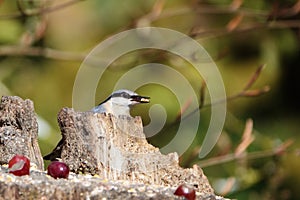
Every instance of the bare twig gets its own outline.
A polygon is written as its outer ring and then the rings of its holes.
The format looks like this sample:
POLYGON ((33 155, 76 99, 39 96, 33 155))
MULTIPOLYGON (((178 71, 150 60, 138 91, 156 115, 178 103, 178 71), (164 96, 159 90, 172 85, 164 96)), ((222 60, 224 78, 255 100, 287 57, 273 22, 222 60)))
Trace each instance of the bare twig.
POLYGON ((253 152, 249 153, 245 153, 237 156, 235 153, 232 154, 228 154, 200 161, 197 162, 197 163, 201 168, 208 167, 225 163, 230 162, 235 160, 239 160, 243 159, 250 160, 263 158, 270 157, 283 154, 281 153, 285 151, 286 151, 288 147, 292 145, 293 141, 292 139, 288 140, 284 143, 280 145, 274 149, 262 151, 253 152))
POLYGON ((219 191, 218 194, 222 196, 226 196, 227 194, 231 192, 235 185, 236 185, 237 179, 236 177, 228 177, 226 181, 221 189, 220 193, 219 191))
POLYGON ((242 0, 234 0, 231 4, 227 6, 205 5, 200 5, 195 8, 186 7, 176 8, 168 8, 163 10, 160 8, 162 8, 164 4, 164 0, 157 0, 151 11, 145 15, 141 16, 140 18, 135 20, 137 22, 135 26, 140 26, 138 22, 146 20, 148 25, 149 24, 153 23, 151 22, 157 21, 161 19, 173 17, 175 16, 189 14, 193 12, 199 14, 239 14, 244 16, 257 17, 261 17, 265 18, 269 16, 269 12, 267 11, 260 11, 255 9, 251 9, 241 8, 241 6, 243 2, 242 0))
POLYGON ((255 89, 251 90, 250 89, 254 84, 260 75, 265 65, 262 65, 258 67, 258 68, 253 75, 252 75, 250 79, 246 85, 241 92, 238 93, 228 97, 227 100, 228 101, 230 101, 240 97, 256 97, 264 94, 268 92, 269 92, 270 88, 269 86, 265 86, 259 89, 255 89))
POLYGON ((69 52, 56 50, 54 49, 42 47, 38 47, 18 46, 1 46, 0 49, 0 56, 42 56, 46 58, 61 60, 68 61, 82 61, 86 56, 86 54, 80 53, 69 52))
POLYGON ((300 11, 300 1, 298 0, 292 7, 286 8, 280 8, 280 7, 278 3, 274 3, 273 5, 273 9, 271 11, 269 15, 269 19, 273 19, 271 20, 277 19, 281 19, 290 18, 297 15, 300 11))
MULTIPOLYGON (((250 119, 249 118, 246 122, 245 128, 243 134, 242 140, 240 144, 237 147, 234 153, 235 157, 243 156, 244 153, 248 146, 253 142, 255 138, 252 134, 253 130, 253 121, 250 119)), ((192 152, 188 157, 188 159, 184 162, 187 163, 191 163, 197 159, 199 155, 201 148, 202 147, 198 146, 194 148, 192 152)), ((218 158, 222 157, 223 159, 223 156, 218 157, 218 158)), ((225 154, 224 156, 226 156, 225 154)))
POLYGON ((259 29, 274 29, 295 28, 299 28, 300 26, 300 20, 276 20, 278 21, 273 21, 262 23, 253 23, 248 25, 240 26, 239 28, 235 28, 234 31, 229 31, 225 28, 221 28, 205 30, 203 32, 203 29, 199 30, 197 28, 193 27, 191 32, 190 32, 189 36, 195 38, 212 38, 224 36, 230 34, 243 33, 245 32, 256 31, 259 29))
POLYGON ((253 142, 255 138, 252 134, 253 128, 253 121, 250 119, 248 119, 246 123, 246 124, 243 135, 242 140, 242 141, 237 147, 234 152, 236 157, 237 157, 243 154, 249 145, 253 142))
POLYGON ((265 86, 259 89, 249 90, 249 88, 251 88, 261 73, 262 70, 264 65, 261 66, 260 65, 254 74, 253 74, 247 84, 242 91, 238 92, 239 93, 226 97, 228 98, 222 99, 221 99, 218 101, 205 104, 200 104, 198 108, 192 111, 182 118, 185 119, 191 116, 195 113, 200 109, 214 105, 219 104, 230 101, 234 100, 241 97, 255 97, 260 96, 268 92, 269 92, 270 88, 269 86, 265 86))
POLYGON ((157 19, 160 15, 162 12, 165 2, 165 0, 157 0, 154 5, 151 11, 152 12, 150 12, 142 17, 139 18, 136 23, 136 26, 139 27, 149 26, 153 20, 157 19))
POLYGON ((270 87, 268 86, 263 86, 262 88, 258 89, 251 90, 247 90, 243 92, 242 92, 240 96, 243 97, 255 97, 260 96, 270 91, 270 87))
POLYGON ((245 91, 250 89, 255 82, 258 78, 262 71, 265 67, 265 65, 260 65, 250 79, 247 84, 244 88, 243 90, 245 91))
POLYGON ((230 3, 230 7, 234 10, 236 10, 240 8, 243 3, 243 0, 232 0, 231 5, 230 3))
POLYGON ((238 9, 231 4, 232 5, 225 6, 207 5, 200 5, 194 10, 199 14, 234 14, 238 13, 242 14, 246 16, 259 17, 265 17, 269 15, 269 11, 265 11, 254 9, 241 8, 240 5, 238 9))
POLYGON ((187 109, 188 109, 192 102, 192 101, 191 97, 190 99, 188 99, 178 113, 176 117, 176 121, 175 119, 176 122, 180 121, 182 116, 187 109))
POLYGON ((194 162, 194 161, 198 159, 199 154, 201 150, 201 146, 197 146, 193 148, 191 153, 187 156, 180 156, 180 160, 179 160, 182 166, 185 167, 189 167, 190 164, 194 162), (184 161, 183 158, 186 158, 184 161))
POLYGON ((283 154, 289 146, 290 146, 295 142, 291 139, 288 140, 281 145, 276 149, 276 154, 279 155, 283 154))
POLYGON ((298 0, 291 9, 291 13, 293 13, 295 15, 299 13, 300 11, 300 0, 298 0))
POLYGON ((19 1, 17 1, 18 3, 17 5, 19 9, 19 12, 15 13, 6 14, 0 15, 0 20, 8 19, 12 19, 19 18, 25 16, 30 16, 41 15, 59 10, 60 10, 85 0, 71 0, 51 7, 40 8, 32 10, 29 11, 22 8, 19 1))
POLYGON ((231 19, 226 26, 227 31, 230 32, 234 31, 241 23, 244 17, 244 15, 240 14, 238 14, 238 15, 231 19))
MULTIPOLYGON (((191 105, 192 101, 191 97, 190 99, 187 100, 176 116, 176 119, 175 119, 173 124, 179 122, 181 119, 183 115, 189 107, 191 105)), ((199 100, 199 109, 200 107, 201 109, 204 104, 205 94, 206 84, 204 80, 203 79, 202 84, 200 89, 199 100)))
POLYGON ((200 89, 200 93, 199 97, 200 95, 199 105, 199 109, 201 109, 203 107, 205 98, 206 83, 205 81, 202 81, 202 84, 200 89))

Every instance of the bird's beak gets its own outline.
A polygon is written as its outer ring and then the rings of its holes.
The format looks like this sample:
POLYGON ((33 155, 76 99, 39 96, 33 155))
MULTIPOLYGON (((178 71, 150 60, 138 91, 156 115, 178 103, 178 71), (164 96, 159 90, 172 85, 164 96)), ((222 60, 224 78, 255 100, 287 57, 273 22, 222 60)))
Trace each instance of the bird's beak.
POLYGON ((134 96, 131 96, 131 101, 134 101, 140 103, 149 103, 150 101, 150 97, 136 95, 132 95, 134 96))

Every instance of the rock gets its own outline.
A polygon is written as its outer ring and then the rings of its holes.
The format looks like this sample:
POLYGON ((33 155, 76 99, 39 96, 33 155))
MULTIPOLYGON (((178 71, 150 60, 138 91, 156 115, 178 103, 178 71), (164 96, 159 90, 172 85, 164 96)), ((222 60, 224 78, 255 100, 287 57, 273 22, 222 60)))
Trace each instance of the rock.
POLYGON ((38 144, 38 126, 36 114, 34 111, 34 106, 32 101, 28 100, 24 100, 19 97, 15 96, 4 96, 1 98, 0 109, 0 163, 3 164, 7 163, 15 154, 20 154, 25 156, 30 159, 31 163, 35 163, 38 169, 42 170, 44 169, 42 156, 38 144))
POLYGON ((95 114, 91 112, 77 112, 69 108, 63 108, 58 115, 58 120, 62 135, 62 139, 55 151, 45 157, 53 159, 60 158, 68 165, 72 171, 67 179, 57 179, 47 176, 47 172, 43 171, 43 163, 37 141, 37 134, 38 128, 36 115, 33 109, 33 103, 29 100, 23 100, 18 97, 2 97, 0 107, 0 158, 1 162, 0 171, 0 199, 118 199, 183 199, 174 195, 174 191, 182 182, 195 186, 196 194, 196 199, 207 200, 226 200, 222 197, 216 196, 207 179, 200 168, 196 165, 192 168, 183 169, 178 164, 178 156, 175 152, 167 155, 160 154, 159 149, 148 143, 143 132, 141 117, 116 117, 109 114, 95 114), (30 175, 18 176, 8 173, 7 164, 9 159, 16 154, 23 154, 38 166, 30 169, 30 175))
POLYGON ((62 161, 69 165, 71 171, 78 173, 87 173, 99 175, 101 179, 116 180, 122 180, 146 184, 150 184, 166 186, 176 186, 182 183, 187 183, 195 186, 197 191, 206 194, 212 194, 214 192, 202 170, 196 165, 192 168, 184 169, 179 166, 177 153, 171 153, 167 155, 160 154, 159 149, 148 143, 143 132, 142 120, 139 116, 134 118, 125 116, 116 117, 109 114, 100 114, 89 112, 77 112, 69 108, 63 108, 58 115, 58 120, 62 135, 62 139, 59 143, 59 150, 54 155, 62 159, 62 161))

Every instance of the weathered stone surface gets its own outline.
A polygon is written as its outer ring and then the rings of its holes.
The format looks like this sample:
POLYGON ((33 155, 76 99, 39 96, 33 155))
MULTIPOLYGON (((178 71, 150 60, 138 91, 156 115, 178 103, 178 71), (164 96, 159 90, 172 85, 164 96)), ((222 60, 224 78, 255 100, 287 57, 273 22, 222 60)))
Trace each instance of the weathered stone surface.
MULTIPOLYGON (((35 170, 31 170, 30 176, 17 177, 11 174, 6 173, 7 168, 0 166, 0 200, 24 200, 33 199, 52 200, 56 199, 63 200, 69 200, 74 199, 78 200, 95 199, 128 200, 141 200, 146 199, 159 200, 184 199, 179 197, 178 197, 173 194, 177 186, 173 187, 168 187, 157 185, 150 185, 128 181, 113 181, 102 179, 97 176, 85 175, 71 173, 68 179, 55 179, 49 176, 47 176, 45 172, 35 170)), ((197 191, 197 199, 202 200, 225 200, 224 198, 211 194, 204 194, 197 191)))
POLYGON ((224 200, 224 198, 216 196, 201 169, 196 164, 193 168, 183 169, 178 164, 178 157, 176 153, 162 155, 159 150, 148 143, 143 132, 142 122, 140 117, 133 118, 129 117, 115 117, 111 115, 99 114, 88 112, 76 112, 72 109, 66 108, 62 109, 58 116, 58 120, 62 133, 63 138, 53 154, 48 158, 59 157, 70 166, 72 172, 68 179, 54 179, 46 174, 43 168, 40 151, 37 145, 37 122, 33 107, 33 103, 29 100, 23 100, 18 97, 2 97, 0 108, 0 156, 1 164, 6 163, 16 153, 25 155, 39 167, 30 169, 30 175, 18 177, 8 173, 7 165, 0 165, 0 200, 23 199, 108 199, 183 199, 172 194, 181 183, 188 183, 195 186, 197 199, 206 200, 224 200), (83 172, 87 174, 77 174, 83 172))
POLYGON ((67 108, 63 108, 58 115, 58 120, 62 134, 62 140, 59 145, 60 152, 56 156, 60 158, 67 163, 72 171, 77 173, 79 172, 97 174, 103 179, 116 180, 124 180, 146 184, 152 184, 166 186, 175 186, 184 183, 195 185, 199 192, 207 194, 213 194, 213 190, 210 185, 206 177, 198 166, 188 169, 183 169, 178 164, 178 155, 175 153, 164 155, 160 153, 159 149, 148 143, 143 132, 142 122, 140 117, 133 118, 124 116, 116 117, 109 114, 95 114, 91 112, 77 112, 72 109, 67 108))
POLYGON ((34 109, 33 102, 29 100, 24 100, 19 97, 13 96, 4 96, 1 98, 0 109, 0 163, 2 164, 6 163, 16 154, 21 154, 27 156, 31 162, 36 164, 39 169, 44 170, 43 161, 40 150, 38 144, 38 127, 36 115, 34 109))

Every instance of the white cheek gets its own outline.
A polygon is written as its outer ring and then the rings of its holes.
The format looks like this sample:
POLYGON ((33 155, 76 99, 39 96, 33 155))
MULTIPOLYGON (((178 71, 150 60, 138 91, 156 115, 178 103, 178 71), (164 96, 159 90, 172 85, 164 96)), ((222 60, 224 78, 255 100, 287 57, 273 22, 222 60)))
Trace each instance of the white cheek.
POLYGON ((132 102, 131 100, 130 105, 134 105, 139 104, 139 102, 133 101, 132 102))
POLYGON ((126 99, 119 97, 115 97, 117 98, 113 98, 112 102, 114 103, 112 104, 125 105, 131 105, 132 103, 133 102, 128 99, 126 99))

